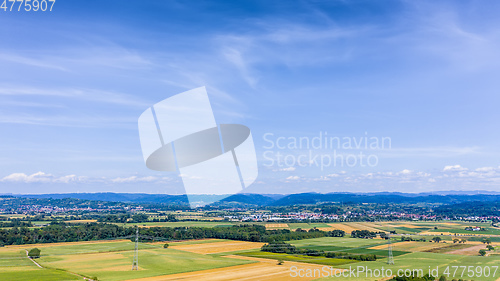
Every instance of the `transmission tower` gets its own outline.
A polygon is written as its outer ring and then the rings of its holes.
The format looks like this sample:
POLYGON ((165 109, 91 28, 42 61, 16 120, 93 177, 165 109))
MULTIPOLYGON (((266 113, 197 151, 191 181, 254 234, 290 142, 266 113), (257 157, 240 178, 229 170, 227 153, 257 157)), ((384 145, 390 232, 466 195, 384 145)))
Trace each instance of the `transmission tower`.
POLYGON ((392 265, 394 265, 394 260, 392 250, 392 244, 390 234, 390 232, 389 231, 388 238, 388 257, 387 264, 392 265))
POLYGON ((138 270, 138 238, 139 234, 138 227, 136 227, 135 247, 133 263, 132 270, 138 270))

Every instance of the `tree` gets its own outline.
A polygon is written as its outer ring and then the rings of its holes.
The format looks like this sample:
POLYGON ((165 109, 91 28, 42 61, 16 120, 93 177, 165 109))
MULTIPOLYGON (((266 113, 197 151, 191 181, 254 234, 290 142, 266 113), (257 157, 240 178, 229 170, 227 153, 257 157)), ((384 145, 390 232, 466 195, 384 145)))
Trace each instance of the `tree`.
POLYGON ((360 238, 369 239, 373 238, 377 236, 377 233, 366 230, 355 230, 351 232, 351 238, 360 238))
POLYGON ((143 214, 134 214, 132 217, 132 221, 136 223, 147 222, 149 217, 147 216, 149 215, 143 214))
POLYGON ((31 249, 28 253, 28 257, 31 258, 39 258, 40 256, 41 250, 37 248, 35 248, 31 249))
POLYGON ((167 243, 163 245, 163 249, 164 247, 165 249, 169 247, 169 244, 167 243))
POLYGON ((479 249, 479 253, 481 256, 485 256, 486 254, 486 250, 482 249, 480 251, 479 249))
POLYGON ((483 244, 491 244, 491 239, 489 238, 483 238, 482 241, 483 244))
POLYGON ((330 232, 329 231, 328 236, 335 237, 343 237, 345 236, 345 232, 341 230, 334 230, 330 232))
POLYGON ((431 239, 433 240, 431 241, 437 242, 435 243, 439 243, 441 240, 441 238, 439 237, 435 237, 431 239))
POLYGON ((441 275, 439 279, 439 281, 446 281, 447 280, 445 276, 443 275, 441 275))
POLYGON ((487 249, 490 251, 494 250, 494 247, 490 245, 487 245, 487 249))
POLYGON ((456 238, 454 240, 453 238, 453 243, 456 243, 460 241, 458 240, 460 239, 456 238))
POLYGON ((277 265, 283 265, 284 261, 281 259, 279 260, 278 261, 277 265))

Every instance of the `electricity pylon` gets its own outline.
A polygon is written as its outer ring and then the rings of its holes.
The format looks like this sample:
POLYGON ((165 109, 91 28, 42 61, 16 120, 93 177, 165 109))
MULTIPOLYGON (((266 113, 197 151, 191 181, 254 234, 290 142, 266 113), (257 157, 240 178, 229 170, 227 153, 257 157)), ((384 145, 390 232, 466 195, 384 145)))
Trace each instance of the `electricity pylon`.
POLYGON ((392 265, 394 265, 394 260, 392 250, 392 244, 390 234, 390 232, 389 231, 388 238, 389 242, 388 243, 388 257, 387 264, 392 265))
POLYGON ((133 263, 132 270, 138 270, 138 238, 139 234, 138 227, 136 227, 135 247, 133 263))

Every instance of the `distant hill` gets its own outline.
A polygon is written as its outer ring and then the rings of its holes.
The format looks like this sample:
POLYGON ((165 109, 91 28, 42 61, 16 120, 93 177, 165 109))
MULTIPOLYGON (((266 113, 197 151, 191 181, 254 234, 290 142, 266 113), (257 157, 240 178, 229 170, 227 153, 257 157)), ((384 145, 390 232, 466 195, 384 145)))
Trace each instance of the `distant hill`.
POLYGON ((131 193, 61 193, 59 194, 39 194, 17 195, 14 196, 29 198, 47 198, 58 199, 71 198, 87 200, 94 200, 112 202, 139 203, 156 203, 188 205, 188 200, 186 195, 173 195, 153 194, 131 193))
POLYGON ((422 194, 387 193, 381 194, 374 193, 370 194, 337 193, 322 194, 316 193, 304 193, 302 194, 294 194, 286 196, 272 203, 272 205, 278 206, 282 206, 300 204, 314 204, 330 202, 342 203, 441 203, 448 204, 477 201, 500 201, 500 195, 477 194, 475 195, 444 195, 422 194))
MULTIPOLYGON (((452 191, 448 193, 442 192, 438 194, 423 193, 419 194, 399 193, 391 193, 387 192, 379 193, 330 193, 326 194, 316 193, 306 193, 285 195, 271 194, 235 194, 221 200, 213 205, 229 205, 233 204, 263 206, 285 206, 301 204, 342 203, 429 203, 456 204, 475 201, 488 202, 500 201, 500 194, 490 192, 490 194, 478 194, 474 192, 469 193, 452 191)), ((71 198, 89 200, 96 200, 112 202, 141 203, 155 203, 168 204, 189 205, 187 195, 142 194, 144 193, 62 193, 60 194, 48 194, 14 195, 18 197, 33 198, 51 198, 56 199, 71 198)), ((224 197, 219 195, 190 195, 191 199, 200 202, 212 202, 224 197)))
MULTIPOLYGON (((252 205, 263 206, 270 205, 278 199, 281 198, 273 198, 269 196, 266 196, 258 194, 236 194, 221 200, 220 203, 224 204, 225 203, 235 203, 252 205)), ((280 196, 283 197, 284 195, 280 196)))

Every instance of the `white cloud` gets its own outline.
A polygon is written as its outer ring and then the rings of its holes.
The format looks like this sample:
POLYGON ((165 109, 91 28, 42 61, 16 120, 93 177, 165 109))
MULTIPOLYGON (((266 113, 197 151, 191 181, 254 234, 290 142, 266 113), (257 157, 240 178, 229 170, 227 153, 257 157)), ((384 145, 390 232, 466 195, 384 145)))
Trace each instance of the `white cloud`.
POLYGON ((287 180, 298 180, 301 178, 298 176, 290 176, 285 179, 287 180))
POLYGON ((412 157, 427 158, 443 158, 461 156, 466 155, 477 154, 481 151, 481 147, 474 146, 472 147, 420 147, 398 148, 393 148, 380 151, 377 155, 387 158, 408 158, 412 157))
POLYGON ((54 180, 57 182, 66 183, 75 182, 79 180, 80 178, 75 175, 66 175, 68 176, 63 176, 54 180))
POLYGON ((475 169, 475 171, 480 172, 488 172, 493 171, 496 169, 493 167, 482 167, 475 169))
POLYGON ((146 182, 153 183, 164 183, 170 181, 171 179, 167 177, 143 176, 118 177, 116 178, 98 177, 92 178, 85 176, 78 176, 73 174, 69 175, 59 176, 54 176, 54 175, 42 172, 38 172, 30 175, 23 173, 13 173, 2 178, 0 182, 11 183, 57 183, 61 184, 80 183, 109 183, 113 184, 132 183, 142 183, 146 182))
POLYGON ((273 171, 278 171, 289 172, 294 171, 297 169, 294 167, 289 167, 285 168, 281 168, 273 171))
POLYGON ((116 183, 126 183, 145 182, 151 182, 159 179, 157 177, 149 176, 144 177, 130 176, 132 177, 120 178, 120 177, 112 179, 111 182, 116 183))
POLYGON ((68 176, 57 178, 50 174, 47 174, 43 172, 39 172, 29 175, 28 175, 24 173, 14 173, 4 177, 1 181, 4 182, 11 182, 32 183, 45 183, 57 181, 66 181, 68 180, 68 176))
POLYGON ((463 171, 468 169, 466 168, 465 168, 460 165, 448 165, 450 166, 445 166, 443 170, 444 171, 463 171))

